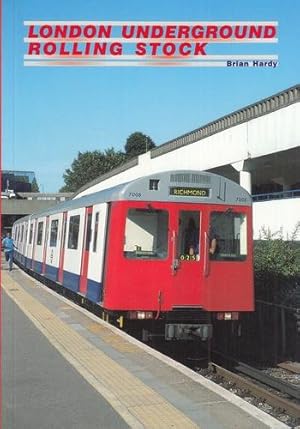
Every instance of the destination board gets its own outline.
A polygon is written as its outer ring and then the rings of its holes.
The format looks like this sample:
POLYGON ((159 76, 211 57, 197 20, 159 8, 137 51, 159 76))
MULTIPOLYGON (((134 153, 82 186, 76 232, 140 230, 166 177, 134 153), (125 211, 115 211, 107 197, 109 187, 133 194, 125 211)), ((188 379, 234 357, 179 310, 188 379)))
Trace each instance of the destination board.
POLYGON ((170 187, 169 190, 169 194, 174 196, 189 197, 209 197, 210 192, 210 188, 187 187, 180 187, 176 186, 174 187, 170 187))

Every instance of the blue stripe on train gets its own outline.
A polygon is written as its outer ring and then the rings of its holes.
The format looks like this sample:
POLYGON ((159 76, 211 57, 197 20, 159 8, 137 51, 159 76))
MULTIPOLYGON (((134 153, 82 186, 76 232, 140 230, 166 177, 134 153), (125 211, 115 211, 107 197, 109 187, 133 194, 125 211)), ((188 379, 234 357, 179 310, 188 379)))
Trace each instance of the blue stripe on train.
MULTIPOLYGON (((103 288, 102 283, 92 280, 88 279, 86 297, 90 300, 96 303, 100 302, 102 298, 103 288)), ((63 286, 78 293, 79 289, 80 275, 76 274, 67 271, 63 271, 63 286)), ((57 281, 58 273, 58 268, 46 264, 45 274, 45 278, 46 277, 53 281, 57 281)), ((32 269, 32 258, 26 258, 19 253, 20 252, 15 252, 15 258, 23 264, 23 265, 29 269, 32 269)), ((41 274, 42 270, 42 263, 38 261, 33 261, 34 265, 34 271, 41 274)))
POLYGON ((64 271, 63 274, 63 286, 76 292, 80 291, 79 290, 79 285, 80 275, 76 274, 66 271, 64 271))
POLYGON ((53 281, 57 281, 58 273, 58 268, 53 266, 47 265, 46 264, 45 271, 45 277, 46 277, 53 281))
POLYGON ((102 290, 103 288, 102 283, 97 282, 93 280, 89 280, 88 278, 87 288, 87 292, 86 297, 90 300, 97 303, 97 302, 101 301, 102 297, 102 290))
POLYGON ((35 259, 34 264, 34 271, 38 273, 39 274, 43 273, 42 272, 42 264, 43 266, 42 262, 36 261, 35 259))

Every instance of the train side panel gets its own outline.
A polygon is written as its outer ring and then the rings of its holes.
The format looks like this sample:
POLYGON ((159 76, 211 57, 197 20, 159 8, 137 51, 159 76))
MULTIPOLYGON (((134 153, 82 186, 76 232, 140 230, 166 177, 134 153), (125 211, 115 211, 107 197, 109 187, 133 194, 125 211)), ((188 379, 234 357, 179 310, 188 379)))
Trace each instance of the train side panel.
POLYGON ((12 232, 12 237, 13 237, 16 248, 15 252, 14 253, 14 257, 18 262, 19 258, 19 254, 18 239, 18 234, 19 224, 15 224, 13 227, 12 232))
POLYGON ((94 302, 102 301, 103 293, 103 270, 106 240, 107 225, 108 207, 108 203, 98 204, 93 206, 93 210, 91 224, 91 230, 90 241, 88 246, 89 250, 89 256, 87 276, 87 290, 86 294, 87 298, 94 302))
POLYGON ((62 234, 62 213, 57 213, 57 214, 49 216, 48 232, 48 236, 46 241, 45 264, 45 268, 44 275, 51 280, 56 281, 58 277, 59 257, 59 251, 61 242, 62 234))
POLYGON ((22 253, 21 244, 20 237, 21 239, 21 221, 18 225, 17 223, 15 234, 15 244, 17 248, 15 255, 16 259, 20 262, 21 262, 21 257, 22 253))
POLYGON ((72 290, 78 293, 80 280, 81 258, 82 251, 84 232, 84 228, 83 228, 85 208, 81 208, 77 209, 68 211, 67 218, 67 223, 65 247, 64 257, 63 276, 63 285, 67 288, 72 290))
POLYGON ((43 273, 42 272, 43 259, 44 251, 44 243, 46 232, 46 216, 35 219, 37 220, 36 221, 36 228, 35 239, 33 245, 33 265, 32 269, 39 274, 43 273))
POLYGON ((30 220, 31 219, 27 217, 15 227, 13 228, 12 232, 12 236, 14 240, 16 248, 15 250, 14 257, 18 262, 24 266, 28 265, 27 264, 28 257, 27 256, 28 250, 27 246, 28 240, 28 227, 30 220))
POLYGON ((26 220, 25 231, 24 244, 23 248, 24 260, 24 266, 27 267, 28 263, 28 251, 29 253, 28 244, 29 240, 30 222, 30 217, 26 220))
POLYGON ((30 217, 28 221, 28 232, 27 236, 26 253, 26 262, 25 267, 29 269, 32 265, 32 258, 33 242, 34 232, 35 220, 30 217))

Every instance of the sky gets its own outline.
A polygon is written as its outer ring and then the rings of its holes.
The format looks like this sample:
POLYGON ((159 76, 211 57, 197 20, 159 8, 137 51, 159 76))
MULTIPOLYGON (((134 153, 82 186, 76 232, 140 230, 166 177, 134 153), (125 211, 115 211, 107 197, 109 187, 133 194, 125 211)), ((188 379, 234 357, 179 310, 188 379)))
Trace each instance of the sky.
POLYGON ((123 151, 128 135, 139 130, 149 136, 159 145, 190 131, 231 112, 300 83, 300 58, 299 54, 300 26, 300 2, 296 0, 253 0, 246 2, 235 0, 190 0, 186 2, 179 0, 126 0, 2 0, 3 13, 2 34, 2 105, 3 113, 2 146, 2 170, 34 170, 41 192, 56 192, 64 185, 63 174, 80 151, 104 150, 111 147, 123 151), (278 43, 273 45, 227 46, 227 52, 237 53, 278 54, 280 63, 277 68, 168 67, 25 67, 23 58, 27 48, 24 39, 28 30, 24 25, 24 20, 163 21, 279 21, 278 43))

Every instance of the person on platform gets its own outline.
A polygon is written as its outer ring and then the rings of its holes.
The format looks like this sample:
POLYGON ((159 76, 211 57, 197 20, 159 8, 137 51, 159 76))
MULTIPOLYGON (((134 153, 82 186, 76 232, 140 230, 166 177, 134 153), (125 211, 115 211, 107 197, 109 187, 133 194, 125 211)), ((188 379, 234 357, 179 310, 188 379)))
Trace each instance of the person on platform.
POLYGON ((10 233, 7 233, 6 237, 2 240, 2 245, 4 252, 7 263, 8 261, 9 271, 12 271, 13 260, 14 248, 16 248, 16 247, 10 233))

